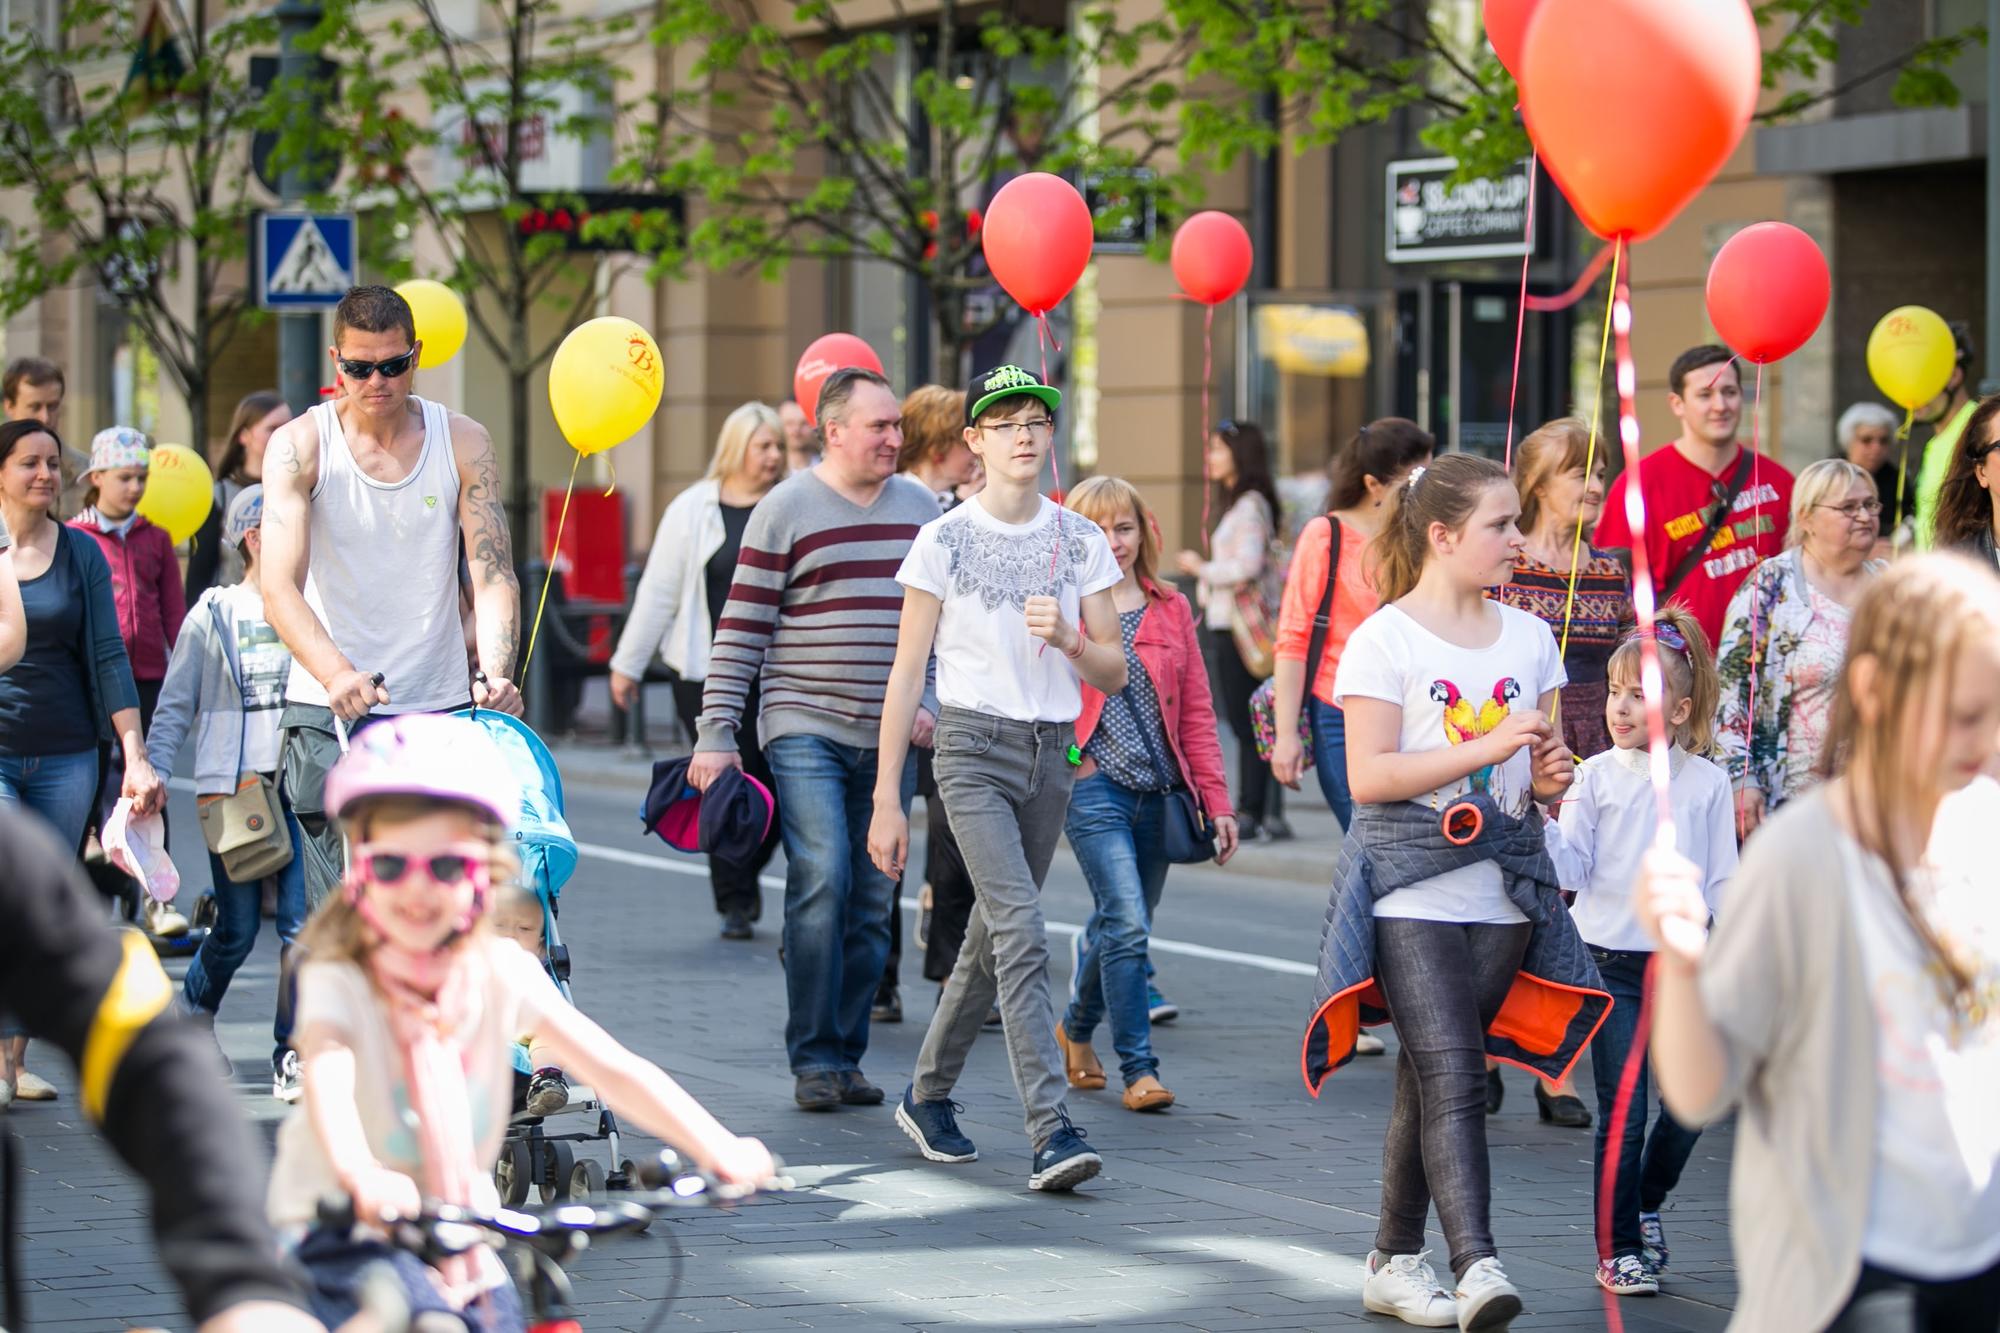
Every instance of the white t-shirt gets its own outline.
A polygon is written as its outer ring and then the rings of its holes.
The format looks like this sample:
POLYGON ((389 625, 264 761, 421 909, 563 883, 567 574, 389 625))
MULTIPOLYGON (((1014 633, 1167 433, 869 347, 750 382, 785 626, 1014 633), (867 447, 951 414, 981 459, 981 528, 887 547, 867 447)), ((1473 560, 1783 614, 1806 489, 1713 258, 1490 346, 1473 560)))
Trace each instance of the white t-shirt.
POLYGON ((1838 835, 1846 865, 1845 883, 1876 1019, 1877 1108, 1871 1196, 1861 1247, 1866 1261, 1919 1278, 1958 1278, 1985 1270, 2000 1258, 2000 1010, 2000 898, 1993 893, 1991 830, 2000 825, 2000 785, 1983 777, 1941 803, 1925 867, 1909 876, 1906 889, 1947 949, 1975 970, 1973 1013, 1958 1012, 1945 998, 1939 965, 1918 937, 1894 892, 1886 867, 1843 832, 1838 835))
MULTIPOLYGON (((358 964, 342 961, 306 962, 299 970, 295 1029, 302 1034, 317 1023, 339 1030, 356 1060, 356 1105, 370 1150, 381 1164, 421 1180, 419 1141, 407 1120, 412 1115, 402 1056, 380 998, 358 964)), ((537 1030, 546 1014, 565 1003, 538 962, 512 942, 483 933, 470 945, 486 975, 476 989, 478 1007, 466 1067, 475 1148, 480 1168, 472 1205, 487 1210, 500 1205, 489 1168, 497 1156, 511 1112, 513 1091, 512 1045, 520 1032, 537 1030)), ((320 1198, 341 1189, 303 1103, 290 1112, 279 1130, 267 1204, 269 1220, 278 1229, 312 1224, 320 1198)))
POLYGON ((942 605, 935 641, 938 696, 942 704, 1019 721, 1073 722, 1081 713, 1081 692, 1073 663, 1058 651, 1039 651, 1045 642, 1029 633, 1025 623, 1025 600, 1032 595, 1057 595, 1064 619, 1079 621, 1081 598, 1117 585, 1123 576, 1098 525, 1041 497, 1039 513, 1025 525, 1002 523, 977 498, 922 526, 898 573, 897 582, 938 596, 942 605), (1057 522, 1061 524, 1061 553, 1057 555, 1057 522))
MULTIPOLYGON (((1488 602, 1499 615, 1499 633, 1489 646, 1468 649, 1441 639, 1393 604, 1385 605, 1356 628, 1343 649, 1334 681, 1335 702, 1344 707, 1349 696, 1382 700, 1401 708, 1400 752, 1419 753, 1441 749, 1483 736, 1517 708, 1538 708, 1541 694, 1567 683, 1558 645, 1546 622, 1527 612, 1488 602)), ((1377 898, 1373 915, 1466 923, 1515 923, 1526 919, 1505 895, 1500 868, 1491 860, 1453 870, 1377 898)), ((1440 812, 1472 790, 1486 791, 1505 812, 1520 816, 1532 802, 1532 758, 1526 747, 1506 760, 1416 798, 1440 812)))
POLYGON ((243 757, 239 767, 242 772, 274 773, 279 764, 279 727, 292 661, 291 653, 265 618, 260 590, 253 584, 241 582, 221 589, 217 595, 227 613, 244 713, 243 757))

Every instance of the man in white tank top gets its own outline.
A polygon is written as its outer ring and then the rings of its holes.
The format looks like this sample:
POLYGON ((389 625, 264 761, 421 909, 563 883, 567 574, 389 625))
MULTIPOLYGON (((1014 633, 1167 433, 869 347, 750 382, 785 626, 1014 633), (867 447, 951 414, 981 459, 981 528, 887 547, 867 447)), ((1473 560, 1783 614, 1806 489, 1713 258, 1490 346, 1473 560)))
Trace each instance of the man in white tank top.
POLYGON ((261 582, 267 618, 294 656, 283 722, 283 782, 308 836, 306 886, 313 906, 338 883, 344 862, 338 827, 324 812, 321 787, 339 751, 335 720, 350 729, 370 715, 449 711, 473 703, 519 715, 523 707, 513 677, 519 644, 519 596, 492 442, 479 423, 411 393, 419 347, 408 303, 388 287, 351 288, 335 310, 334 358, 346 395, 299 416, 273 434, 267 453, 261 582), (477 647, 477 675, 467 658, 460 612, 460 537, 470 569, 477 647))

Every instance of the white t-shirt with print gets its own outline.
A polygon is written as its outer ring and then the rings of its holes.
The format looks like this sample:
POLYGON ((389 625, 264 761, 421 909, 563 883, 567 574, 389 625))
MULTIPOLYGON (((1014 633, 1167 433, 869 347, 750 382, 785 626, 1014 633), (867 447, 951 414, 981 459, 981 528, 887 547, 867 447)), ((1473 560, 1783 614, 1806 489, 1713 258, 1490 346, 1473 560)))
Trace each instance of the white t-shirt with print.
POLYGON ((2000 899, 1992 892, 1992 830, 2000 824, 2000 784, 1983 777, 1941 802, 1924 865, 1908 877, 1905 889, 1946 949, 1974 975, 1972 1006, 1964 1012, 1947 1001, 1942 966, 1921 941, 1897 898, 1886 867, 1844 832, 1837 832, 1847 871, 1844 877, 1877 1025, 1872 1044, 1877 1071, 1876 1144, 1862 1254, 1870 1263, 1925 1279, 1952 1279, 1983 1271, 2000 1259, 2000 952, 2000 899))
POLYGON ((255 584, 241 582, 221 589, 216 593, 228 615, 232 651, 237 664, 244 714, 243 757, 238 769, 244 772, 275 773, 279 760, 279 724, 292 662, 291 653, 265 618, 262 595, 255 584))
POLYGON ((1027 631, 1024 608, 1028 596, 1058 596, 1062 616, 1073 625, 1079 621, 1081 598, 1117 585, 1123 576, 1098 525, 1040 496, 1040 511, 1025 525, 1000 522, 975 498, 921 528, 898 573, 898 583, 938 596, 942 605, 935 641, 938 697, 946 705, 1019 721, 1073 722, 1081 713, 1081 693, 1073 662, 1027 631))
MULTIPOLYGON (((1528 612, 1489 602, 1500 618, 1498 635, 1489 646, 1468 649, 1441 639, 1393 604, 1384 606, 1357 627, 1342 652, 1335 679, 1336 703, 1344 707, 1349 696, 1382 700, 1401 708, 1400 752, 1419 753, 1447 748, 1486 735, 1516 708, 1538 708, 1541 695, 1567 682, 1558 646, 1546 622, 1528 612)), ((1424 880, 1376 899, 1374 915, 1469 923, 1515 923, 1526 919, 1505 895, 1499 866, 1489 860, 1424 880)), ((1489 794, 1503 811, 1520 816, 1532 802, 1532 757, 1525 747, 1502 764, 1490 766, 1415 799, 1440 812, 1475 789, 1489 794)))

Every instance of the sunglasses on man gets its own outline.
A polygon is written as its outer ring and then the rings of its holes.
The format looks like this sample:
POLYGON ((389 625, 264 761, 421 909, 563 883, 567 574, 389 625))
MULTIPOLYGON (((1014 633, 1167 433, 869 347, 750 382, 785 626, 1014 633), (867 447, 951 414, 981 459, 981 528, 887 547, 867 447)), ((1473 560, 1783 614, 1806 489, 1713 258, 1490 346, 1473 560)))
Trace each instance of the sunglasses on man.
POLYGON ((336 364, 344 377, 358 384, 364 382, 378 372, 386 379, 395 379, 409 372, 415 366, 420 350, 420 345, 400 355, 376 361, 356 360, 335 355, 336 364))

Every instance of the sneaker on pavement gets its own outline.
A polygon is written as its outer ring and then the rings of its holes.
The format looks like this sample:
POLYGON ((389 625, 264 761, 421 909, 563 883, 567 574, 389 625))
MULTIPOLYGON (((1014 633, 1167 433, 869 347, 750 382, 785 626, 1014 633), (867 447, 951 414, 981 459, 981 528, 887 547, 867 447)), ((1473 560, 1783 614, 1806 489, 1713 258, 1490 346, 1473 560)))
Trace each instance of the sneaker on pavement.
POLYGON ((1463 1333, 1484 1333, 1488 1330, 1505 1330, 1522 1310, 1522 1302, 1518 1291, 1507 1278, 1498 1258, 1489 1257, 1476 1260, 1459 1279, 1456 1286, 1459 1326, 1463 1333))
POLYGON ((1452 1327, 1458 1324, 1457 1304, 1451 1294, 1444 1290, 1426 1259, 1429 1252, 1385 1257, 1380 1251, 1370 1251, 1367 1262, 1367 1275, 1363 1288, 1363 1307, 1371 1312, 1393 1316, 1409 1324, 1424 1327, 1452 1327))
POLYGON ((934 1162, 959 1163, 977 1160, 977 1147, 958 1128, 955 1115, 964 1108, 952 1100, 920 1102, 915 1099, 913 1083, 901 1099, 895 1114, 896 1123, 917 1145, 925 1158, 934 1162))
POLYGON ((36 1074, 25 1069, 17 1069, 15 1083, 15 1100, 27 1102, 40 1102, 57 1100, 58 1089, 36 1074))
POLYGON ((525 1101, 525 1108, 528 1114, 539 1117, 554 1115, 563 1110, 569 1103, 569 1087, 561 1071, 552 1067, 546 1067, 535 1071, 531 1078, 525 1101))
POLYGON ((837 1071, 823 1071, 796 1076, 794 1100, 801 1109, 809 1111, 825 1111, 834 1109, 842 1104, 846 1086, 843 1074, 837 1071))
POLYGON ((1030 1190, 1050 1192, 1068 1191, 1098 1174, 1102 1166, 1102 1158, 1085 1143, 1085 1132, 1075 1127, 1063 1113, 1061 1125, 1033 1157, 1030 1190))
POLYGON ((302 1092, 302 1067, 299 1054, 294 1050, 287 1049, 273 1068, 272 1092, 275 1098, 288 1104, 297 1102, 302 1092))
POLYGON ((165 902, 149 899, 143 913, 146 931, 159 938, 178 938, 186 935, 190 927, 188 919, 165 902))
POLYGON ((1670 1253, 1660 1216, 1657 1212, 1641 1212, 1639 1216, 1642 1247, 1641 1260, 1655 1277, 1668 1269, 1670 1253))
POLYGON ((1657 1295, 1660 1289, 1657 1277, 1650 1271, 1638 1255, 1624 1254, 1600 1261, 1595 1275, 1598 1286, 1617 1296, 1644 1296, 1657 1295))
POLYGON ((883 1089, 869 1081, 859 1069, 844 1072, 843 1076, 842 1104, 852 1106, 879 1106, 887 1099, 883 1089))
POLYGON ((1180 1014, 1180 1008, 1167 998, 1149 981, 1148 988, 1149 1020, 1154 1024, 1164 1024, 1173 1022, 1180 1014))
POLYGON ((720 930, 720 937, 727 940, 749 940, 755 937, 749 913, 741 910, 735 910, 724 914, 720 930))
POLYGON ((903 1010, 898 987, 893 984, 879 987, 871 1008, 870 1018, 872 1023, 898 1024, 903 1021, 903 1010))
POLYGON ((1364 1030, 1357 1033, 1355 1041, 1355 1054, 1359 1056, 1370 1056, 1381 1055, 1386 1052, 1386 1046, 1382 1039, 1364 1030))

